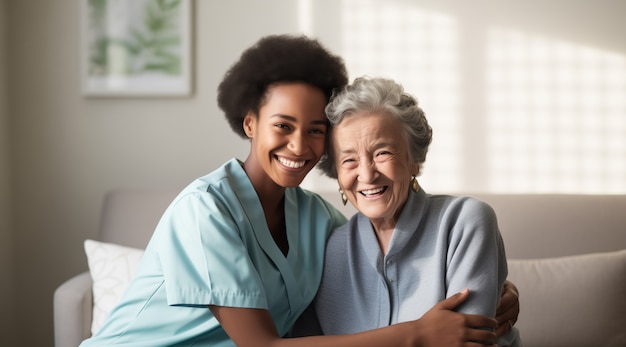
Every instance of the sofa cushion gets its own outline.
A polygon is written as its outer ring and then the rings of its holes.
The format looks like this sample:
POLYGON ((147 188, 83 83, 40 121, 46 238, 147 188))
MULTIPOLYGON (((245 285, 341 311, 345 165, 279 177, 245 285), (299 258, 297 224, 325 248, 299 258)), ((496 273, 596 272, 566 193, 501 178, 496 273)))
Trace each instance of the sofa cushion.
POLYGON ((84 246, 88 262, 89 270, 93 283, 93 313, 91 329, 92 335, 99 330, 111 310, 119 301, 135 271, 138 264, 144 252, 144 250, 91 240, 86 240, 84 246))
POLYGON ((541 346, 626 346, 626 301, 623 296, 626 291, 626 250, 613 252, 595 253, 555 258, 520 260, 509 260, 509 279, 515 283, 520 292, 520 315, 517 323, 523 343, 526 347, 541 346))

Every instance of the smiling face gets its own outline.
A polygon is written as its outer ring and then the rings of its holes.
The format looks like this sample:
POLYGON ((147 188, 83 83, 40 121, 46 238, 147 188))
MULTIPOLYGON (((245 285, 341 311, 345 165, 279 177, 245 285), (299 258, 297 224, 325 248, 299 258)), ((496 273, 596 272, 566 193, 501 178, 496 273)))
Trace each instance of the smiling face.
POLYGON ((243 167, 258 191, 260 186, 275 185, 281 187, 293 187, 298 186, 323 155, 328 122, 324 115, 324 110, 327 100, 323 92, 318 88, 302 83, 282 83, 271 86, 266 93, 266 99, 260 108, 258 115, 248 114, 244 120, 244 129, 247 135, 251 140, 251 151, 243 167))
POLYGON ((368 217, 377 230, 382 226, 389 227, 394 226, 407 199, 410 186, 411 177, 418 174, 419 168, 417 164, 410 164, 407 145, 403 135, 400 123, 389 115, 375 114, 356 114, 348 116, 334 128, 332 139, 339 184, 350 202, 363 214, 368 217))

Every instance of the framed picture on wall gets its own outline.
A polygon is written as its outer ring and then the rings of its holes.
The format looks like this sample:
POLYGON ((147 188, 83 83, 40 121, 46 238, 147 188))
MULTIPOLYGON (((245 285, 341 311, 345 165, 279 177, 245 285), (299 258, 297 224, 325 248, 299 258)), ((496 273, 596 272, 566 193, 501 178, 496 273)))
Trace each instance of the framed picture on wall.
POLYGON ((191 0, 81 0, 81 69, 83 94, 87 96, 144 96, 148 97, 171 96, 189 96, 192 91, 191 68, 191 53, 192 17, 191 0))

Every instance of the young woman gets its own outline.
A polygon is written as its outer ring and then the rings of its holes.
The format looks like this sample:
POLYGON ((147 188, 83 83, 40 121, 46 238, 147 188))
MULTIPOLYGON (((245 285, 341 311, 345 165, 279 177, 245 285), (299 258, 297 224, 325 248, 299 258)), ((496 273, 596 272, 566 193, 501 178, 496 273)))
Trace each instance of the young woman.
MULTIPOLYGON (((112 312, 100 331, 81 346, 319 346, 422 346, 424 319, 354 335, 284 338, 295 321, 314 298, 321 277, 326 240, 330 231, 346 222, 346 218, 321 197, 297 187, 323 155, 328 124, 323 111, 333 90, 347 84, 347 74, 342 60, 330 53, 315 40, 297 36, 271 36, 262 39, 243 53, 239 61, 232 66, 219 86, 218 102, 235 132, 250 141, 250 151, 245 161, 231 159, 213 172, 194 181, 177 196, 165 212, 150 241, 135 276, 120 303, 112 312)), ((436 316, 446 323, 441 332, 461 332, 466 336, 457 340, 495 341, 495 334, 477 327, 495 328, 495 319, 476 315, 463 315, 450 311, 467 297, 467 292, 443 301, 435 308, 436 316)))

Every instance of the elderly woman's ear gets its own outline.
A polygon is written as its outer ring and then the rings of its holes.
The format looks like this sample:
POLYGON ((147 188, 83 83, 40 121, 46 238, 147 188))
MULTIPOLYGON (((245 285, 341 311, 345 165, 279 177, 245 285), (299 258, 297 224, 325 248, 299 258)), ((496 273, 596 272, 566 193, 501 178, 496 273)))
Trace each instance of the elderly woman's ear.
POLYGON ((412 165, 411 170, 413 178, 414 177, 418 177, 420 174, 421 169, 421 165, 419 163, 415 162, 412 165))

